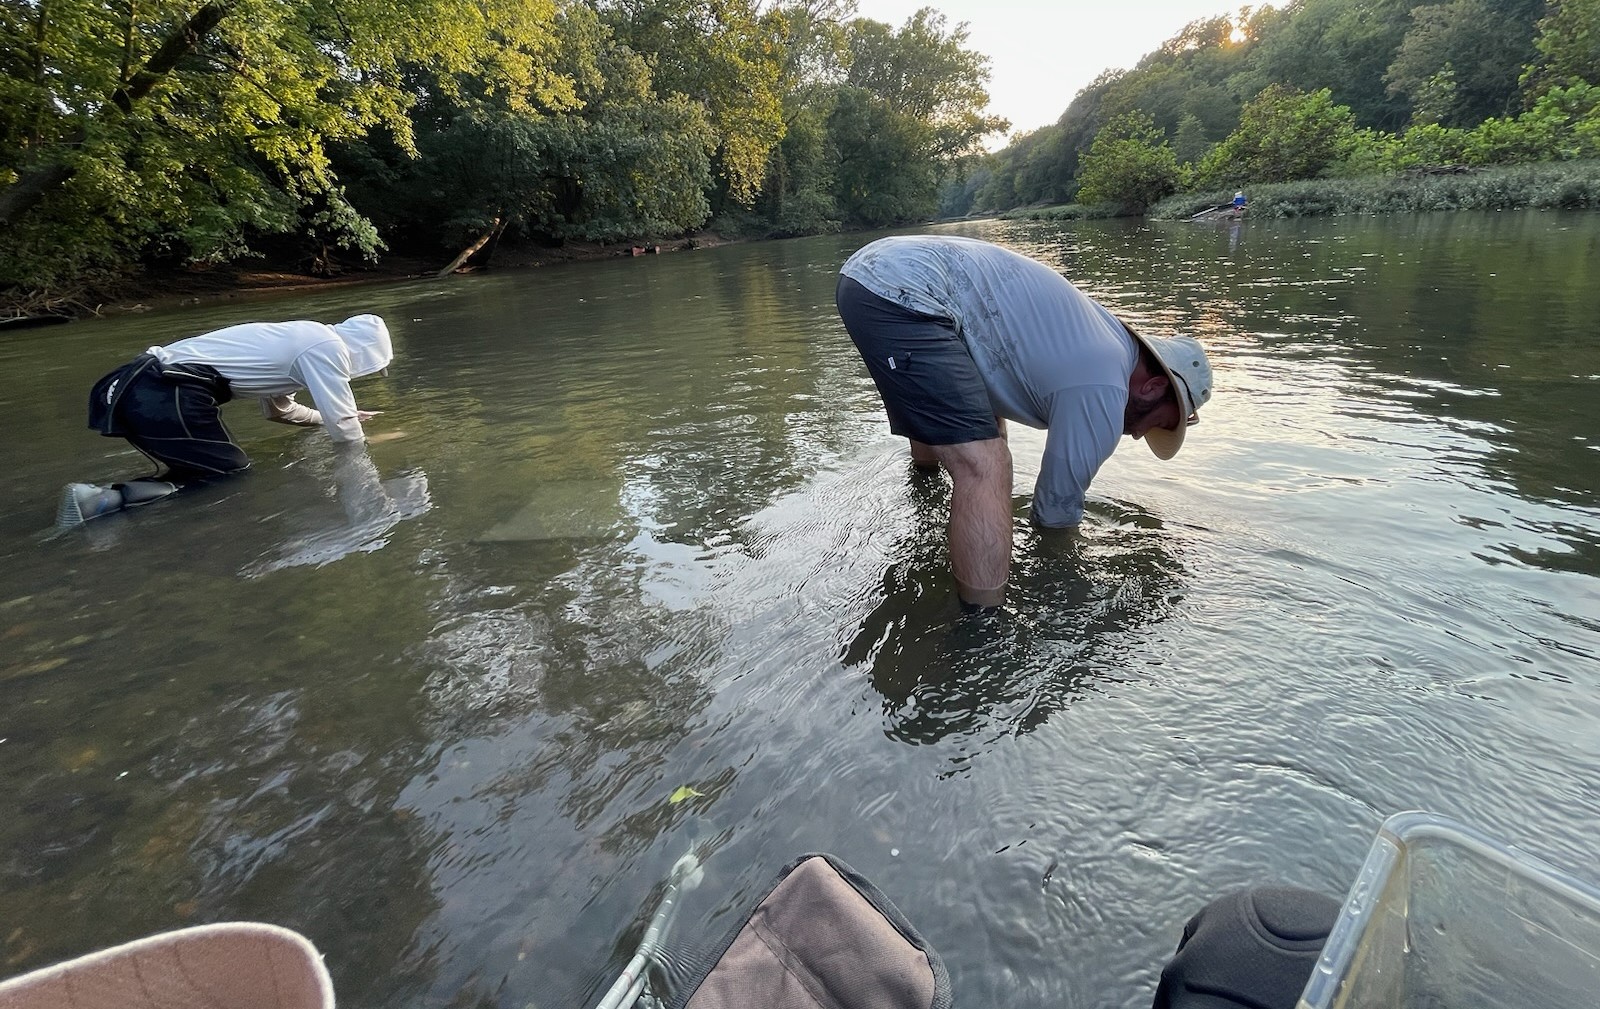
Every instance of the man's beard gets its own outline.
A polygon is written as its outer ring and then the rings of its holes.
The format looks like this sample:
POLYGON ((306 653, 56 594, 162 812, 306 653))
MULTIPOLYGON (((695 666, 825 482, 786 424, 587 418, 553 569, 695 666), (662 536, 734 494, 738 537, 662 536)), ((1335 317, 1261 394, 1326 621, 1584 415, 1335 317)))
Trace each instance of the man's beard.
POLYGON ((1167 394, 1163 393, 1153 397, 1143 398, 1130 395, 1124 413, 1124 434, 1129 434, 1134 430, 1136 425, 1158 409, 1167 401, 1167 394))

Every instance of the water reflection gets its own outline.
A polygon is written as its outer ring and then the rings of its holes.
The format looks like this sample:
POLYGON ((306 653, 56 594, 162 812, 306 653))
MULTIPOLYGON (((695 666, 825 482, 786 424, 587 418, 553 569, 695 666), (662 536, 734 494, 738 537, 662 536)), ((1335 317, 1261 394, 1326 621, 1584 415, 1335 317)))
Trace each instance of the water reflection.
POLYGON ((1173 612, 1188 579, 1160 519, 1151 513, 1123 502, 1095 503, 1082 530, 1040 530, 1027 524, 1025 501, 1019 501, 1007 606, 997 611, 963 615, 948 572, 947 549, 942 533, 948 508, 948 484, 938 476, 917 473, 911 477, 919 532, 909 537, 883 575, 880 598, 842 650, 841 660, 849 667, 867 667, 872 686, 882 697, 886 735, 900 742, 929 745, 951 737, 970 741, 958 762, 963 764, 998 739, 1034 731, 1101 681, 1120 681, 1128 675, 1126 658, 1149 628, 1173 612))
MULTIPOLYGON (((1126 445, 1096 477, 1085 537, 1055 540, 1018 520, 1008 616, 993 628, 963 624, 948 585, 944 484, 917 485, 831 305, 834 270, 867 236, 833 236, 426 285, 326 293, 271 314, 334 315, 351 296, 395 319, 402 368, 373 391, 407 432, 345 475, 317 441, 241 417, 255 472, 110 523, 118 549, 94 550, 90 536, 39 540, 61 483, 83 477, 81 399, 108 344, 134 352, 174 329, 231 320, 128 318, 0 342, 0 367, 41 379, 0 387, 0 403, 18 427, 0 454, 20 491, 0 501, 1 778, 15 814, 0 820, 0 901, 18 924, 0 934, 0 955, 11 972, 200 919, 260 918, 301 928, 326 952, 345 1006, 582 1006, 626 957, 653 889, 702 817, 726 840, 682 933, 715 937, 728 922, 713 920, 800 850, 832 848, 881 884, 945 954, 965 1005, 1144 1007, 1184 917, 1221 888, 1269 877, 1334 892, 1349 884, 1381 812, 1418 805, 1461 816, 1574 865, 1593 863, 1600 640, 1600 490, 1586 405, 1600 373, 1592 332, 1600 295, 1586 277, 1600 234, 1594 216, 1513 215, 1245 223, 1248 234, 1122 222, 957 226, 1046 259, 1137 323, 1198 332, 1215 349, 1222 388, 1206 427, 1171 464, 1126 445), (239 572, 300 557, 263 578, 239 572), (419 517, 384 527, 411 500, 419 517)), ((1018 488, 1043 446, 1018 431, 1018 488)))
POLYGON ((303 498, 334 497, 343 520, 331 520, 316 507, 295 509, 291 523, 312 528, 292 533, 269 554, 246 565, 240 573, 252 579, 292 567, 326 565, 355 553, 379 550, 388 543, 388 533, 402 521, 424 514, 433 506, 426 474, 415 469, 383 481, 364 443, 326 443, 320 452, 314 450, 297 470, 302 480, 309 478, 320 485, 314 494, 306 495, 304 486, 294 486, 293 493, 303 498))
MULTIPOLYGON (((121 662, 58 668, 51 677, 8 682, 8 700, 34 717, 6 719, 1 735, 12 803, 7 829, 27 842, 7 845, 0 872, 9 919, 3 954, 8 964, 47 962, 163 929, 223 919, 256 918, 375 949, 403 950, 438 905, 426 864, 433 840, 416 820, 395 807, 421 741, 411 704, 399 691, 410 678, 386 669, 382 651, 298 656, 292 641, 280 641, 277 653, 304 661, 305 676, 282 675, 267 654, 240 655, 222 664, 178 627, 160 625, 159 642, 134 633, 139 621, 131 619, 112 634, 124 647, 121 662), (66 722, 50 716, 54 697, 72 699, 66 722)), ((378 998, 415 982, 414 967, 343 959, 330 964, 341 989, 378 998)), ((352 598, 342 614, 354 624, 365 607, 352 598)), ((315 629, 285 613, 282 626, 315 629)))

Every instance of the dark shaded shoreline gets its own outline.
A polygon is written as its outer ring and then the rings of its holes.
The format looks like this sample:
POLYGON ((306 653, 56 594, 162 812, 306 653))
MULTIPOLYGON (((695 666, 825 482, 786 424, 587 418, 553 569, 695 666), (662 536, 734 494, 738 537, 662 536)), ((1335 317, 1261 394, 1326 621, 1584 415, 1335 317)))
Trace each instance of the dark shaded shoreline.
MULTIPOLYGON (((424 260, 416 257, 388 256, 381 263, 353 265, 334 276, 320 276, 268 264, 228 264, 205 268, 175 266, 167 269, 148 269, 115 297, 98 304, 65 303, 59 308, 31 314, 17 313, 0 319, 0 335, 87 318, 106 317, 229 301, 247 302, 286 293, 315 292, 346 287, 407 282, 448 282, 453 275, 439 276, 444 260, 424 260)), ((689 237, 657 242, 575 242, 552 248, 526 247, 500 249, 489 266, 458 270, 455 275, 511 272, 571 262, 598 261, 619 257, 686 252, 745 241, 708 232, 689 237)))

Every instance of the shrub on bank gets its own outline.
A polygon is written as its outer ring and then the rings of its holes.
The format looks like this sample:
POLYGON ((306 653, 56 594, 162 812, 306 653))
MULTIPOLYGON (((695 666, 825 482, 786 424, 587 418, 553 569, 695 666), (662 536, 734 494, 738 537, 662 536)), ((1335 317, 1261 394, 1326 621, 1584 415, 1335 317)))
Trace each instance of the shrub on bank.
MULTIPOLYGON (((1454 210, 1564 209, 1600 208, 1600 161, 1572 161, 1566 162, 1492 167, 1469 171, 1418 172, 1265 184, 1248 188, 1248 216, 1280 218, 1333 214, 1378 214, 1454 210)), ((1219 191, 1173 195, 1150 208, 1150 218, 1179 221, 1231 201, 1231 193, 1219 191)))

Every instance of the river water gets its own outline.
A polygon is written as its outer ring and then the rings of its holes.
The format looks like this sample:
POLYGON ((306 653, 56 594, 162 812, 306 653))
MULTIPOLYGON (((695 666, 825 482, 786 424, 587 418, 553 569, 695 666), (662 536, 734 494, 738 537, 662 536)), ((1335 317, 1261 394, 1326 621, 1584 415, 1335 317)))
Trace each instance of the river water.
POLYGON ((1383 817, 1413 807, 1454 816, 1595 879, 1600 815, 1600 342, 1600 215, 1532 213, 1206 224, 976 222, 936 229, 996 240, 1048 261, 1138 326, 1199 335, 1217 364, 1217 395, 1172 463, 1126 440, 1095 481, 1081 540, 1038 536, 1024 519, 1043 437, 1013 426, 1018 524, 1010 609, 999 621, 961 620, 946 575, 943 483, 915 480, 831 306, 836 267, 870 235, 835 236, 144 314, 4 337, 0 585, 0 956, 7 974, 155 931, 217 919, 260 919, 302 930, 321 947, 346 1007, 584 1006, 628 957, 671 863, 693 843, 710 852, 704 882, 685 900, 676 939, 716 939, 786 860, 829 850, 877 882, 944 955, 962 1006, 1145 1006, 1185 919, 1209 898, 1248 882, 1296 883, 1342 897, 1383 817), (398 362, 356 391, 375 419, 369 459, 337 457, 322 433, 265 424, 246 403, 225 412, 257 466, 246 476, 51 538, 60 485, 141 475, 140 456, 82 426, 92 380, 146 346, 249 318, 338 318, 367 310, 391 320, 398 362))

